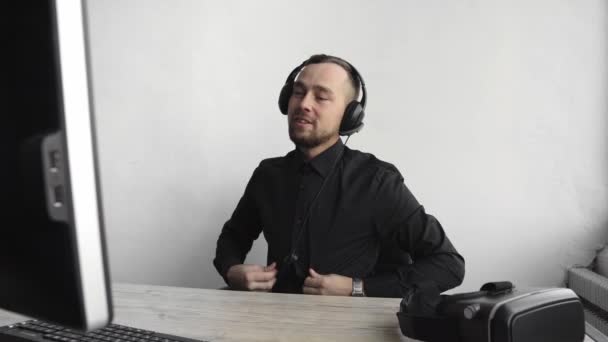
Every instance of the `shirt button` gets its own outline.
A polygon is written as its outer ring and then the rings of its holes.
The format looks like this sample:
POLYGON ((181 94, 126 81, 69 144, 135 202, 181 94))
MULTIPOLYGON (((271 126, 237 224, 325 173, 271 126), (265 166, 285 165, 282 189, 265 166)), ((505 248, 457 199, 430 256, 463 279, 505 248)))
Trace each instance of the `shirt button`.
POLYGON ((300 184, 299 187, 300 190, 303 190, 305 188, 304 184, 300 184))
POLYGON ((296 221, 296 224, 299 225, 302 223, 302 219, 300 218, 299 217, 296 221))

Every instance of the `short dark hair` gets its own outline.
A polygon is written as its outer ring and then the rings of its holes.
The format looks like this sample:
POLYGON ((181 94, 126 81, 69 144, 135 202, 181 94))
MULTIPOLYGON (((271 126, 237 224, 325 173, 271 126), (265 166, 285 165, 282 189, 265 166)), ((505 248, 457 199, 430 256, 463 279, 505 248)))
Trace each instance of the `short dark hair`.
POLYGON ((355 70, 351 64, 345 60, 341 58, 334 56, 323 54, 315 54, 309 58, 306 64, 310 64, 331 63, 336 64, 343 68, 347 73, 349 77, 349 80, 354 91, 354 96, 353 100, 357 100, 359 99, 361 84, 360 78, 357 75, 355 70))

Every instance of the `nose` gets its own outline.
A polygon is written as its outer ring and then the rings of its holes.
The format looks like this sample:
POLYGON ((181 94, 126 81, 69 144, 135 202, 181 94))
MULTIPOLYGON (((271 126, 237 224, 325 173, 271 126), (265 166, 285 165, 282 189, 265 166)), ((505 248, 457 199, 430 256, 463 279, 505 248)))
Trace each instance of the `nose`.
POLYGON ((309 91, 302 97, 299 103, 299 109, 305 112, 310 112, 312 109, 313 104, 314 100, 314 95, 313 93, 309 91))

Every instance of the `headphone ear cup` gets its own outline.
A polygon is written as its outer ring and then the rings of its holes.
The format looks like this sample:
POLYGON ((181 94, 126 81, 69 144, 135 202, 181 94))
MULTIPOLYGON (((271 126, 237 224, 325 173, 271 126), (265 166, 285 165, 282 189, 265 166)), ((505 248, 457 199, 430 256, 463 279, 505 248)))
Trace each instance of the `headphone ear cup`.
POLYGON ((351 101, 346 108, 340 127, 339 134, 343 136, 348 136, 361 130, 364 125, 363 120, 365 115, 364 110, 360 102, 356 101, 351 101))
POLYGON ((290 99, 293 87, 293 83, 286 83, 282 88, 280 94, 278 103, 279 107, 280 110, 282 114, 287 115, 288 111, 288 107, 289 99, 290 99))

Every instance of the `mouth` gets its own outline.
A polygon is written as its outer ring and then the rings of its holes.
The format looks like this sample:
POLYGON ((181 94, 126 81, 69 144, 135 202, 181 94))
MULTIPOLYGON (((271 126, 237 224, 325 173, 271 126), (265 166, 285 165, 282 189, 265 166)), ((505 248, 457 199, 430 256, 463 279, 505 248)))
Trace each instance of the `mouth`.
POLYGON ((297 126, 301 126, 312 125, 312 121, 304 117, 298 116, 300 117, 296 117, 291 121, 297 126))

